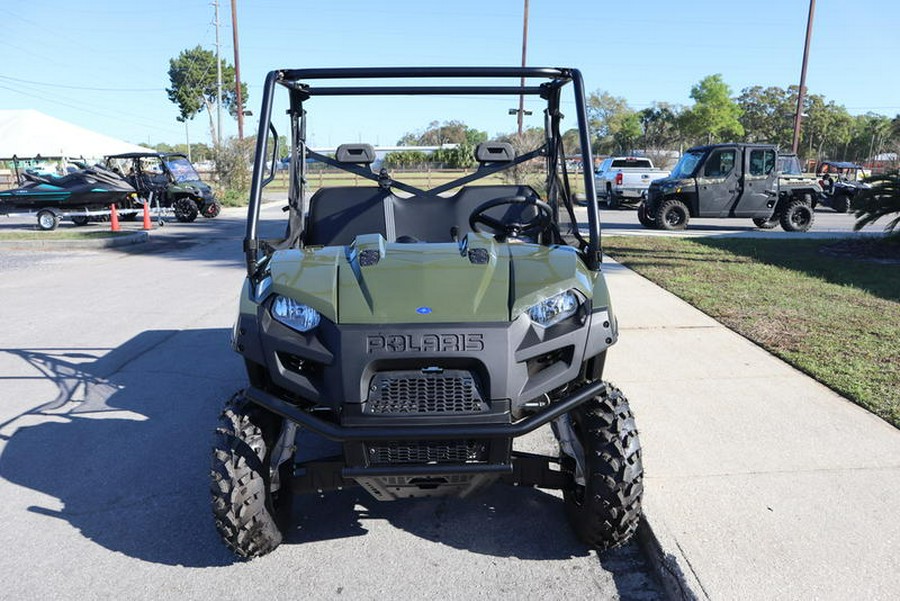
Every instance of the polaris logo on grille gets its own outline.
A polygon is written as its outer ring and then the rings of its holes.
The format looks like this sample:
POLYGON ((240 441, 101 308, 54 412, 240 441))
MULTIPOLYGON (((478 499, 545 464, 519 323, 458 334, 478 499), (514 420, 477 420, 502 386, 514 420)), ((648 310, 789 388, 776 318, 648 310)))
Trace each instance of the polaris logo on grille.
POLYGON ((476 352, 484 350, 483 334, 429 334, 407 335, 369 335, 366 339, 367 354, 378 353, 437 352, 476 352))

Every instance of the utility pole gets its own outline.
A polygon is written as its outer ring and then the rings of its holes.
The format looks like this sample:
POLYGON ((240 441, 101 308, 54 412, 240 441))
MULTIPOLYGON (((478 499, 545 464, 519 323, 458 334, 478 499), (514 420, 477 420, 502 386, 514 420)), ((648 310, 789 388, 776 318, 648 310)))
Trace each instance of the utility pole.
MULTIPOLYGON (((524 69, 526 65, 527 41, 528 27, 529 0, 524 0, 523 26, 522 49, 521 65, 524 69)), ((519 137, 523 134, 523 118, 525 113, 524 108, 524 94, 520 94, 518 112, 517 116, 518 132, 519 137)), ((525 85, 525 77, 520 78, 520 85, 523 89, 525 85)))
POLYGON ((815 7, 815 0, 810 0, 810 4, 801 72, 800 84, 799 86, 797 107, 795 115, 794 130, 792 146, 792 152, 796 154, 799 146, 802 112, 806 89, 805 85, 808 57, 812 32, 815 7))
POLYGON ((237 108, 238 136, 239 140, 243 141, 243 107, 240 72, 239 44, 237 18, 236 11, 236 0, 231 0, 232 25, 235 73, 235 89, 237 108))
POLYGON ((192 163, 191 147, 190 143, 188 123, 186 118, 184 121, 185 125, 186 143, 187 149, 188 161, 192 163))
POLYGON ((217 75, 217 133, 215 143, 217 148, 221 145, 222 131, 222 117, 221 113, 222 99, 222 73, 220 53, 219 28, 220 24, 219 17, 219 4, 218 0, 214 0, 215 14, 215 37, 216 53, 217 75))

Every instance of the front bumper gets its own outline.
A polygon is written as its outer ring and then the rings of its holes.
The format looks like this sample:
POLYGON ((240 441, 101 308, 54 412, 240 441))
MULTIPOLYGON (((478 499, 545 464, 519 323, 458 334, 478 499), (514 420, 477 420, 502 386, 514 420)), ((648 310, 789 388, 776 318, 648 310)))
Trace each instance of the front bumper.
POLYGON ((378 417, 371 420, 372 425, 348 426, 318 417, 311 411, 306 411, 267 392, 254 387, 247 388, 245 396, 254 403, 319 435, 332 440, 343 442, 385 440, 433 440, 475 438, 515 438, 529 433, 559 417, 606 390, 606 382, 598 381, 585 386, 555 402, 535 414, 515 422, 490 424, 462 424, 444 423, 429 425, 378 425, 378 417))
POLYGON ((414 425, 378 424, 379 419, 371 419, 370 425, 348 426, 315 415, 260 389, 251 387, 244 393, 249 400, 309 431, 344 444, 343 458, 318 463, 296 464, 292 486, 300 493, 341 489, 356 483, 381 502, 413 497, 466 496, 501 479, 514 483, 549 488, 561 488, 567 477, 557 469, 549 469, 552 460, 546 457, 526 456, 512 451, 512 438, 527 434, 570 411, 592 398, 605 392, 605 382, 595 382, 579 389, 530 416, 514 422, 489 424, 441 423, 430 425, 414 425), (468 456, 445 456, 461 446, 469 450, 468 456), (428 454, 413 460, 403 454, 404 450, 428 454), (398 452, 393 460, 382 456, 386 450, 398 452))

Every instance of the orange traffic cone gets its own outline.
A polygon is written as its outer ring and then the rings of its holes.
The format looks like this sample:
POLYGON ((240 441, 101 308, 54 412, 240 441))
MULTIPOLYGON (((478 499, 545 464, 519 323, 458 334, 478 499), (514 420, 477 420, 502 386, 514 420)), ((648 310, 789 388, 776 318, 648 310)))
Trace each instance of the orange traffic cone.
POLYGON ((117 212, 117 208, 115 204, 111 204, 110 209, 111 231, 116 232, 120 231, 120 226, 117 212))
POLYGON ((146 199, 143 205, 143 230, 152 230, 149 211, 149 199, 146 199))

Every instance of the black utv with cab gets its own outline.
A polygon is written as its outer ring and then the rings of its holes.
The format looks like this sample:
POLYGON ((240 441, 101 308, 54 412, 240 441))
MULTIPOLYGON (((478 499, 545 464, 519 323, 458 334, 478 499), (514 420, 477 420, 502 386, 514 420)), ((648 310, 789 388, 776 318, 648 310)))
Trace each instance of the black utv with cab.
MULTIPOLYGON (((212 509, 223 542, 242 558, 272 552, 290 527, 294 494, 318 494, 358 486, 380 501, 442 495, 465 496, 498 482, 562 490, 566 510, 579 537, 599 550, 624 543, 637 528, 643 491, 640 442, 628 402, 620 391, 602 379, 605 355, 619 335, 602 270, 597 204, 588 205, 586 225, 576 222, 561 132, 561 93, 571 89, 584 164, 592 165, 582 78, 574 68, 433 68, 301 69, 270 72, 265 84, 244 248, 247 271, 231 345, 244 358, 250 385, 228 401, 217 430, 212 459, 212 509), (545 100, 545 136, 537 148, 516 151, 509 143, 484 143, 477 148, 478 171, 426 190, 371 170, 374 149, 364 144, 343 145, 332 158, 307 146, 307 121, 317 105, 333 96, 512 96, 520 93, 545 100), (262 188, 275 178, 277 149, 264 156, 279 137, 272 118, 276 90, 287 91, 291 154, 285 237, 262 239, 259 230, 262 188), (358 176, 370 185, 326 187, 307 197, 307 161, 317 161, 358 176), (548 424, 559 442, 559 455, 550 457, 513 450, 513 440, 548 424), (528 163, 542 165, 547 176, 538 190, 526 183, 477 185, 489 177, 528 163), (337 452, 316 457, 309 436, 333 440, 337 452), (409 82, 424 79, 435 86, 409 82)), ((592 173, 582 174, 590 198, 594 196, 592 173)))
POLYGON ((638 206, 638 217, 643 227, 668 230, 686 229, 690 218, 750 218, 756 226, 762 229, 770 229, 780 224, 785 231, 807 231, 812 226, 815 217, 814 210, 822 190, 815 181, 782 176, 776 167, 778 154, 776 147, 768 145, 731 143, 693 147, 686 151, 668 177, 651 182, 647 199, 638 206))

